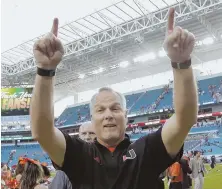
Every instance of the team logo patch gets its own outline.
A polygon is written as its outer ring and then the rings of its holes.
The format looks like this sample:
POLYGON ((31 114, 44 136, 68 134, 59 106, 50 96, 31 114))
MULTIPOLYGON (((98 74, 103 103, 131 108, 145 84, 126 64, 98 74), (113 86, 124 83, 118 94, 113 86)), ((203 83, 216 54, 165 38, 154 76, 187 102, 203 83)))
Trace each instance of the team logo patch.
POLYGON ((131 159, 129 160, 135 159, 137 155, 136 154, 134 150, 132 149, 128 151, 126 155, 123 156, 123 161, 127 161, 125 160, 129 159, 127 160, 131 159))
POLYGON ((95 157, 94 160, 97 161, 100 165, 101 162, 99 157, 95 157))

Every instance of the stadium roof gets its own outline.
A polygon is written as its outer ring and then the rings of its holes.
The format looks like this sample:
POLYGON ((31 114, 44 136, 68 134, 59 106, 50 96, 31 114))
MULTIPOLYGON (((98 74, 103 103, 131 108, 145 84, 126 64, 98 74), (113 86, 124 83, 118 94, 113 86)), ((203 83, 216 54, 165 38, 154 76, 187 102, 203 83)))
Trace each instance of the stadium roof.
MULTIPOLYGON (((130 0, 128 1, 121 1, 78 20, 74 21, 59 28, 59 37, 65 45, 65 55, 63 60, 58 68, 56 80, 56 91, 59 96, 65 95, 69 91, 77 93, 83 91, 97 88, 101 86, 120 82, 144 76, 163 72, 171 69, 167 59, 162 49, 162 44, 165 33, 165 28, 169 7, 175 7, 176 13, 176 24, 182 26, 195 34, 197 41, 193 60, 193 64, 199 64, 208 61, 222 58, 222 26, 221 22, 222 12, 222 0, 185 0, 181 1, 177 0, 154 0, 146 1, 130 0)), ((43 36, 40 36, 36 38, 4 52, 1 54, 2 68, 2 86, 22 86, 33 85, 35 72, 35 61, 33 57, 32 48, 35 41, 43 36)))

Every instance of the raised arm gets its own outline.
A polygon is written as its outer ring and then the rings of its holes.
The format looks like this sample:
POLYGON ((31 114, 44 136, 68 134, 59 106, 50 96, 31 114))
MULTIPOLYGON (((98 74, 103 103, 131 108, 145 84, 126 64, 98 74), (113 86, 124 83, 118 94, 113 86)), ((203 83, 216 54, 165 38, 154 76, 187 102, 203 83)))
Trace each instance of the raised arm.
MULTIPOLYGON (((66 145, 65 139, 62 133, 58 129, 54 127, 54 105, 53 101, 54 89, 54 77, 48 76, 44 76, 36 75, 34 90, 31 105, 30 111, 31 119, 31 130, 33 138, 37 140, 53 161, 60 167, 63 163, 66 145)), ((58 19, 54 19, 52 29, 50 33, 46 36, 35 43, 34 48, 34 56, 36 60, 37 67, 46 70, 55 70, 57 66, 60 62, 64 53, 63 47, 60 41, 57 37, 58 29, 58 19)))
MULTIPOLYGON (((174 82, 174 103, 175 113, 166 123, 163 127, 162 132, 162 139, 168 153, 172 156, 176 155, 179 151, 182 146, 185 139, 188 133, 192 126, 196 123, 197 119, 198 107, 198 100, 196 84, 191 65, 188 69, 177 69, 173 68, 174 82)), ((172 62, 188 64, 191 58, 191 54, 193 50, 195 41, 194 35, 188 31, 183 29, 179 27, 174 27, 174 9, 172 8, 169 13, 168 24, 166 34, 166 38, 164 44, 165 51, 167 52, 168 56, 172 62)))

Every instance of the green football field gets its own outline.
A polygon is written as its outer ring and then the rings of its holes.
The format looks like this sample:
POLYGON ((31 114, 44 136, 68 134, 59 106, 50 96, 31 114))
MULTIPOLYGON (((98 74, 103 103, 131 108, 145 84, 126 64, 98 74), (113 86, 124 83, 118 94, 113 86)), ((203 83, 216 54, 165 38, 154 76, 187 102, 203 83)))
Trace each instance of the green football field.
MULTIPOLYGON (((204 182, 204 188, 202 189, 222 189, 222 164, 217 164, 215 168, 212 171, 209 165, 206 165, 207 171, 208 169, 208 174, 205 175, 204 182)), ((168 188, 166 184, 165 189, 167 189, 168 188)))

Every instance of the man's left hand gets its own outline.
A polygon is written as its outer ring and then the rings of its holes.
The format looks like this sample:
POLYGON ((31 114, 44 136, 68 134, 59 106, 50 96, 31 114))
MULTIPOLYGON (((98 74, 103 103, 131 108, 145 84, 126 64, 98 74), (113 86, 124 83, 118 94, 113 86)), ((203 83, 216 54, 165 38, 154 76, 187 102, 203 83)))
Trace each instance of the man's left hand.
POLYGON ((191 54, 194 48, 195 40, 195 39, 194 35, 187 30, 180 27, 175 27, 174 29, 174 12, 175 12, 174 8, 170 8, 169 12, 167 28, 166 29, 166 37, 164 41, 163 47, 171 61, 174 62, 178 63, 182 63, 190 59, 191 58, 191 54))

